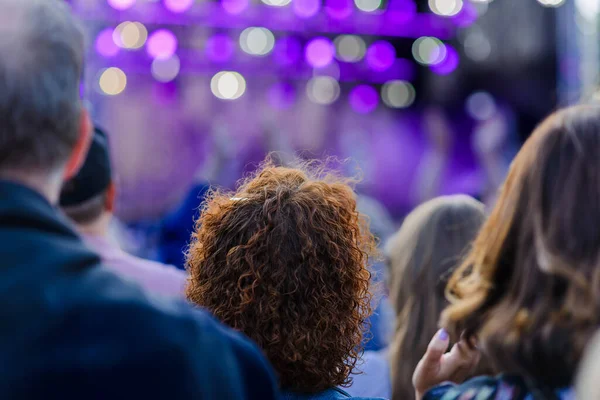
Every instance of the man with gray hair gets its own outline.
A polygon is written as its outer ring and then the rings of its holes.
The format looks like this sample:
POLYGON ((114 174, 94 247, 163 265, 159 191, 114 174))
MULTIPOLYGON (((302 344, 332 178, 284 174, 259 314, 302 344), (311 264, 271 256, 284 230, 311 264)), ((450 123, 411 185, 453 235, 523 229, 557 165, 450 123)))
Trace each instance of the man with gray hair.
POLYGON ((135 286, 123 281, 103 266, 98 257, 85 246, 70 224, 55 208, 63 182, 76 174, 89 146, 92 126, 78 94, 83 62, 83 35, 64 0, 0 0, 0 256, 0 399, 111 399, 115 398, 198 399, 275 399, 277 394, 274 379, 262 355, 248 340, 222 326, 205 313, 181 303, 155 299, 135 286))

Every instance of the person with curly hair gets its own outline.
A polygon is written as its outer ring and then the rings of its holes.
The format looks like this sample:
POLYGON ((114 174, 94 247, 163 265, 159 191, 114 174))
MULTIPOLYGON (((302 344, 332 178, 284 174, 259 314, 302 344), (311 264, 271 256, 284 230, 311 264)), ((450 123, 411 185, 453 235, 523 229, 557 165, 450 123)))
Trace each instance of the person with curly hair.
POLYGON ((451 303, 442 313, 441 324, 445 328, 434 337, 413 376, 417 399, 546 399, 571 398, 575 375, 587 344, 600 327, 600 187, 600 107, 582 105, 555 112, 536 129, 515 158, 497 203, 462 265, 451 275, 445 292, 451 303), (448 384, 431 387, 445 381, 461 382, 477 361, 477 349, 481 350, 495 369, 503 374, 496 378, 480 377, 457 386, 448 384), (463 338, 450 353, 445 354, 450 336, 463 338))
POLYGON ((207 195, 187 256, 187 268, 190 274, 187 296, 190 301, 209 310, 223 322, 253 339, 263 350, 276 371, 285 399, 338 399, 351 397, 338 387, 351 383, 350 375, 360 355, 363 325, 371 313, 370 273, 366 267, 375 250, 375 241, 357 207, 351 181, 306 164, 298 168, 277 167, 267 160, 254 175, 243 181, 234 194, 215 191, 207 195))

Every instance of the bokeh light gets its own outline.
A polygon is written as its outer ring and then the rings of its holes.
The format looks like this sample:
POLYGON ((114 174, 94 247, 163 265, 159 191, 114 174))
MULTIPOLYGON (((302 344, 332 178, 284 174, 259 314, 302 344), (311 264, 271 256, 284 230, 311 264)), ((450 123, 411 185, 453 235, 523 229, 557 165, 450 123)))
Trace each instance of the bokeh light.
POLYGON ((333 44, 329 39, 322 37, 318 37, 313 39, 306 45, 305 52, 305 57, 307 62, 312 66, 316 68, 320 68, 324 67, 332 62, 335 54, 335 48, 333 44))
POLYGON ((124 72, 120 69, 115 67, 111 67, 101 71, 98 82, 99 83, 99 87, 102 93, 108 95, 117 95, 123 92, 127 85, 127 78, 124 72))
POLYGON ((486 37, 483 32, 477 31, 471 31, 466 37, 464 41, 464 46, 465 54, 470 58, 475 61, 481 62, 487 59, 490 55, 492 50, 490 41, 486 37))
POLYGON ((309 18, 315 16, 319 11, 321 7, 321 0, 295 0, 292 4, 293 11, 298 17, 303 18, 309 18))
POLYGON ((107 0, 108 4, 113 8, 119 10, 125 10, 130 8, 135 5, 136 1, 137 0, 107 0))
POLYGON ((353 0, 325 0, 325 11, 330 18, 340 20, 345 19, 351 16, 354 10, 353 0))
POLYGON ((246 81, 242 75, 233 71, 221 71, 214 75, 211 81, 211 91, 217 98, 225 100, 234 100, 239 98, 246 92, 246 81))
POLYGON ((105 57, 113 57, 119 53, 120 49, 115 43, 113 39, 113 34, 114 30, 111 28, 106 28, 99 33, 96 39, 95 44, 96 51, 101 55, 105 57))
POLYGON ((462 0, 429 0, 429 7, 432 12, 438 15, 445 16, 453 16, 458 14, 462 9, 464 4, 462 0))
POLYGON ((359 85, 354 88, 350 93, 349 98, 349 102, 352 109, 358 113, 362 114, 366 114, 370 113, 376 109, 379 103, 379 95, 376 89, 368 85, 359 85))
POLYGON ((395 108, 406 108, 410 106, 414 103, 416 96, 416 92, 414 87, 410 82, 399 80, 393 80, 395 81, 390 81, 384 84, 382 88, 381 95, 383 101, 388 107, 395 108))
POLYGON ((232 15, 239 15, 248 8, 249 4, 249 0, 222 0, 221 3, 222 8, 228 13, 232 15))
POLYGON ((290 0, 260 0, 265 4, 269 6, 278 7, 288 6, 287 5, 292 1, 290 0))
POLYGON ((316 104, 327 105, 331 104, 339 98, 340 92, 340 87, 338 82, 334 78, 327 76, 318 76, 309 80, 307 84, 307 95, 310 100, 316 104))
POLYGON ((196 0, 164 0, 164 4, 166 8, 175 13, 182 13, 190 9, 193 5, 195 1, 196 0))
POLYGON ((364 41, 361 37, 353 35, 342 35, 337 37, 334 41, 335 46, 336 50, 336 58, 341 61, 348 62, 356 62, 361 60, 365 55, 366 49, 366 45, 364 41))
POLYGON ((303 49, 300 40, 295 37, 291 36, 287 36, 278 39, 275 45, 273 53, 273 57, 274 61, 280 65, 285 66, 296 64, 302 57, 302 51, 303 49))
POLYGON ((487 92, 483 91, 479 91, 474 93, 469 96, 466 102, 466 108, 469 115, 473 118, 480 121, 484 121, 489 119, 494 116, 497 110, 496 103, 492 95, 487 92))
POLYGON ((546 7, 558 7, 564 4, 566 0, 538 0, 538 2, 542 5, 546 7))
POLYGON ((158 59, 153 60, 151 68, 151 72, 153 77, 158 81, 163 82, 170 82, 176 78, 180 71, 180 58, 175 54, 167 59, 158 59))
POLYGON ((443 61, 430 67, 433 72, 439 75, 447 75, 453 72, 458 67, 460 59, 457 51, 450 45, 446 45, 446 55, 443 61))
POLYGON ((166 29, 159 29, 151 34, 146 43, 147 52, 151 57, 165 59, 170 58, 176 52, 178 43, 175 35, 170 31, 166 29))
POLYGON ((380 40, 382 41, 377 41, 372 44, 367 51, 366 56, 366 61, 369 66, 372 70, 380 72, 389 69, 393 65, 396 58, 396 53, 395 49, 392 44, 386 41, 380 40))
POLYGON ((142 24, 138 22, 133 22, 127 21, 118 25, 113 32, 113 39, 116 45, 122 48, 129 49, 138 49, 144 46, 147 40, 148 34, 146 27, 142 24))
POLYGON ((260 27, 250 27, 241 32, 239 42, 240 46, 243 51, 251 55, 262 56, 266 55, 272 51, 275 43, 275 39, 273 34, 270 30, 260 27))
POLYGON ((268 102, 272 108, 280 110, 286 110, 291 108, 295 104, 296 98, 296 88, 292 84, 285 82, 278 82, 270 87, 267 93, 268 102))
POLYGON ((228 61, 233 57, 235 50, 235 43, 228 35, 224 34, 215 34, 207 39, 205 46, 205 54, 210 61, 217 62, 224 62, 228 61))
POLYGON ((446 58, 446 46, 439 39, 432 37, 420 37, 413 43, 412 50, 413 56, 417 62, 423 65, 435 65, 441 63, 446 58))
POLYGON ((360 10, 364 12, 372 12, 377 10, 381 7, 382 3, 382 0, 354 0, 356 7, 360 10))

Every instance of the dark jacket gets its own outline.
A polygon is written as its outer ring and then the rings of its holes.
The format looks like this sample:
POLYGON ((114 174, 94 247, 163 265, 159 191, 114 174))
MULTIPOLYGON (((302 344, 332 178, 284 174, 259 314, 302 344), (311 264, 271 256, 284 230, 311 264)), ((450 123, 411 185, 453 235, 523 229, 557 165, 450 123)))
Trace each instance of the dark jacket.
POLYGON ((6 182, 0 184, 0 399, 273 399, 277 396, 274 378, 264 358, 250 342, 218 323, 204 312, 195 310, 184 304, 152 298, 136 287, 123 281, 100 265, 98 257, 88 250, 66 220, 40 195, 22 186, 6 182))

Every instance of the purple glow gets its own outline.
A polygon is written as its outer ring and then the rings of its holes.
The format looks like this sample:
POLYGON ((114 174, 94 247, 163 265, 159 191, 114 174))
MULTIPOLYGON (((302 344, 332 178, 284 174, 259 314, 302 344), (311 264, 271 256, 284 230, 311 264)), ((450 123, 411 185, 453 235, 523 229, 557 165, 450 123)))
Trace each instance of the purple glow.
POLYGON ((171 31, 164 29, 159 29, 151 34, 148 39, 146 45, 147 52, 152 58, 166 59, 171 57, 176 52, 178 44, 176 36, 171 31))
POLYGON ((353 89, 350 93, 349 98, 349 102, 352 109, 358 113, 362 114, 366 114, 370 113, 376 109, 379 103, 379 95, 376 89, 368 85, 359 85, 353 89))
POLYGON ((240 14, 248 8, 249 4, 249 0, 222 0, 221 5, 225 12, 232 15, 236 15, 240 14))
POLYGON ((294 86, 289 83, 285 82, 279 82, 281 83, 274 84, 269 90, 267 94, 269 103, 272 108, 281 110, 285 110, 290 108, 294 105, 296 98, 296 90, 294 86))
POLYGON ((396 58, 396 53, 395 49, 392 44, 386 41, 375 41, 369 48, 366 54, 366 61, 370 68, 375 71, 384 71, 388 69, 393 65, 396 58))
POLYGON ((353 13, 354 9, 354 4, 352 0, 325 0, 325 11, 331 18, 341 20, 349 17, 353 13))
POLYGON ((435 73, 439 75, 447 75, 454 71, 458 67, 459 63, 459 57, 458 53, 454 48, 447 44, 446 45, 446 55, 444 59, 439 64, 431 66, 430 69, 435 73))
POLYGON ((315 16, 319 11, 321 7, 321 0, 296 0, 292 2, 293 11, 298 17, 303 18, 309 18, 315 16))
POLYGON ((335 48, 333 44, 329 39, 323 37, 319 37, 310 41, 307 45, 305 49, 305 57, 307 62, 312 66, 316 68, 321 68, 326 66, 332 62, 334 57, 335 52, 335 48))
POLYGON ((208 59, 214 62, 225 62, 230 60, 233 56, 235 49, 235 45, 232 39, 228 36, 224 34, 217 34, 207 39, 205 49, 205 53, 208 59))
POLYGON ((136 2, 136 0, 107 0, 108 4, 113 8, 119 10, 125 10, 132 7, 136 2))
POLYGON ((459 13, 455 16, 452 19, 457 26, 462 27, 467 27, 471 25, 476 21, 478 16, 476 7, 470 2, 464 2, 463 7, 459 13))
POLYGON ((288 66, 297 63, 301 59, 302 55, 302 45, 298 39, 292 36, 280 38, 276 43, 273 52, 273 57, 276 63, 284 66, 288 66))
POLYGON ((410 21, 414 18, 417 13, 417 6, 413 0, 390 0, 388 3, 387 9, 384 17, 393 23, 405 23, 410 21))
POLYGON ((186 11, 191 8, 194 3, 195 0, 164 0, 164 4, 166 8, 175 13, 181 13, 186 11))
POLYGON ((101 55, 105 57, 114 57, 119 53, 120 49, 115 43, 113 39, 113 34, 114 30, 111 28, 106 28, 99 33, 96 39, 95 44, 96 51, 101 55))

